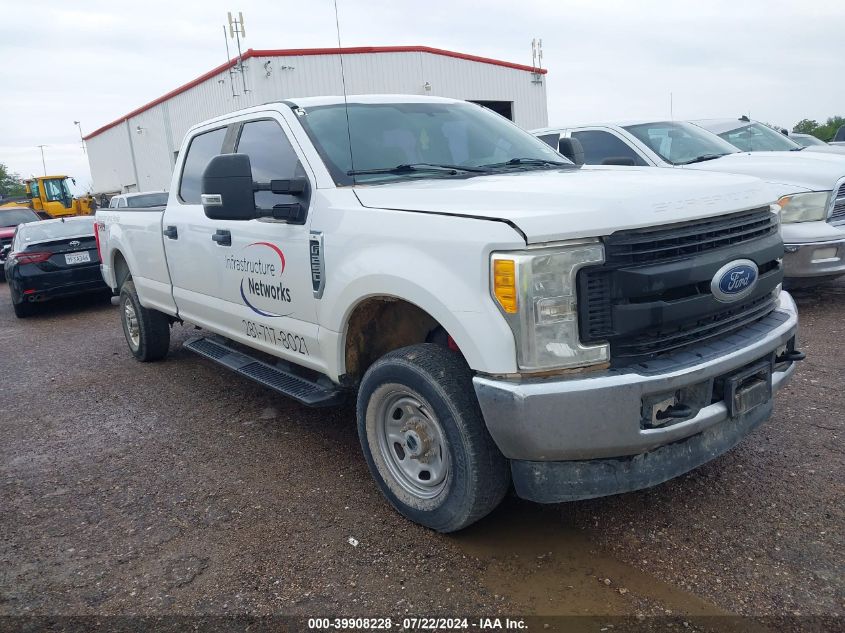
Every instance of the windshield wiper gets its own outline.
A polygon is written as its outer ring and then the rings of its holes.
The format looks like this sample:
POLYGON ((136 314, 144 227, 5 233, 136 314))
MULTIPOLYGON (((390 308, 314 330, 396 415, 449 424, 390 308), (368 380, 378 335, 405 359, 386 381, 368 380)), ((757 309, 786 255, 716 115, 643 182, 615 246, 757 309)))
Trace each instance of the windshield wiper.
POLYGON ((513 158, 507 161, 496 163, 482 165, 481 167, 488 168, 495 168, 515 166, 574 166, 572 163, 538 158, 513 158))
POLYGON ((801 151, 806 149, 806 147, 802 147, 804 146, 800 147, 792 148, 788 151, 801 151))
POLYGON ((471 172, 484 173, 488 170, 480 168, 445 164, 416 163, 412 164, 402 164, 392 167, 378 168, 347 171, 347 175, 351 176, 360 175, 383 174, 403 174, 417 172, 447 172, 452 174, 456 174, 460 172, 471 172))
POLYGON ((687 165, 702 162, 719 158, 728 154, 703 154, 692 159, 679 163, 675 163, 678 165, 687 165))

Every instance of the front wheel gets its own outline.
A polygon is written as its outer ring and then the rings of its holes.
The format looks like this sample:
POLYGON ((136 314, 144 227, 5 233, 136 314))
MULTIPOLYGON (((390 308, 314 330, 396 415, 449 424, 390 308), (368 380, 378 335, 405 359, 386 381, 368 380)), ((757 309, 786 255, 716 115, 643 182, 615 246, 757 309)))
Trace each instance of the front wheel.
POLYGON ((145 308, 141 304, 132 279, 125 281, 121 288, 119 304, 121 319, 126 340, 131 352, 136 359, 143 362, 159 360, 165 357, 169 349, 170 337, 170 326, 168 318, 163 314, 157 311, 145 308))
POLYGON ((450 532, 464 528, 491 512, 500 502, 508 490, 510 479, 509 465, 488 433, 472 387, 472 372, 459 354, 444 347, 432 344, 421 344, 400 349, 383 356, 367 370, 359 389, 357 411, 359 437, 370 470, 382 492, 396 509, 410 520, 441 532, 450 532))

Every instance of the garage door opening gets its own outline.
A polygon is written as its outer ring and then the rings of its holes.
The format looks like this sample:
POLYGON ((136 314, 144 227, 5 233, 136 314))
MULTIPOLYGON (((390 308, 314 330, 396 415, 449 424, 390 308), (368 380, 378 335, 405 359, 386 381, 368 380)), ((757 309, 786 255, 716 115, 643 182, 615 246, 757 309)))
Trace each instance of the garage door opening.
POLYGON ((513 121, 513 102, 507 101, 484 101, 472 100, 470 101, 488 108, 512 121, 513 121))

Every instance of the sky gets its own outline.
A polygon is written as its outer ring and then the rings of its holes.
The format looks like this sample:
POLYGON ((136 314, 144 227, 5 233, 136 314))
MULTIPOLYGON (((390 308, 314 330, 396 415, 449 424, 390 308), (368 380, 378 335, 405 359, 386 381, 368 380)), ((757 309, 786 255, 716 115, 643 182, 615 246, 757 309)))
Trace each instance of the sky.
MULTIPOLYGON (((789 128, 803 118, 820 120, 845 113, 845 4, 842 0, 709 0, 705 2, 648 0, 484 0, 337 0, 343 46, 425 45, 531 65, 531 38, 542 38, 550 125, 643 118, 669 118, 670 98, 675 119, 750 116, 789 128)), ((86 134, 226 61, 222 28, 228 11, 245 13, 246 46, 258 49, 337 46, 333 0, 147 0, 143 2, 84 0, 0 0, 0 163, 23 176, 43 173, 39 144, 43 146, 47 172, 74 175, 79 192, 90 187, 90 174, 75 120, 86 134)))

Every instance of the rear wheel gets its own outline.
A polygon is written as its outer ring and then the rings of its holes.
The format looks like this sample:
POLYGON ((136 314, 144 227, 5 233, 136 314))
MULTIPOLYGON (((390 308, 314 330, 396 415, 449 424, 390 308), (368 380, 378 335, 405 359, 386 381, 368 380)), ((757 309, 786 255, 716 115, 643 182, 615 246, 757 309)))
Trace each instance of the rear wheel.
POLYGON ((169 349, 170 337, 170 324, 167 316, 157 311, 145 308, 141 304, 133 282, 130 278, 121 287, 119 304, 121 319, 126 340, 130 350, 136 359, 143 362, 148 362, 162 359, 166 356, 169 349))
POLYGON ((357 411, 359 436, 368 465, 383 494, 401 514, 413 521, 442 532, 459 530, 483 517, 497 506, 507 491, 510 479, 509 465, 487 432, 472 386, 472 372, 459 354, 434 344, 422 344, 399 349, 384 356, 371 366, 364 376, 359 390, 357 411))

